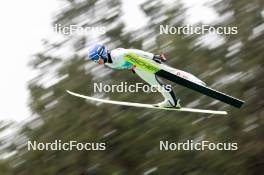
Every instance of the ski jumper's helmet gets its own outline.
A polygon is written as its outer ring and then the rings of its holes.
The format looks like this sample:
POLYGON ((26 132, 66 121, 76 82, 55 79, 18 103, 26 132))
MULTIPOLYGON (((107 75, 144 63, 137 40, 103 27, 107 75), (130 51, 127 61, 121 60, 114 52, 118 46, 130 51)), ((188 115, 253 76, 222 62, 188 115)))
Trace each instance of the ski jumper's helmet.
POLYGON ((92 45, 94 46, 90 47, 88 54, 88 58, 96 62, 101 58, 105 61, 103 62, 106 62, 107 56, 107 51, 104 45, 100 44, 95 44, 97 45, 92 45))

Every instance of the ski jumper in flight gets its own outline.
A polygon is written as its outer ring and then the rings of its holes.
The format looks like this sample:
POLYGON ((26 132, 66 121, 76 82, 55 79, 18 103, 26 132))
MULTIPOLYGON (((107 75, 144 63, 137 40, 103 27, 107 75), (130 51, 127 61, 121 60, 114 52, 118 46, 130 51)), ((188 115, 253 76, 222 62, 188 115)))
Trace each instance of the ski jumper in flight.
POLYGON ((154 105, 155 106, 165 108, 181 108, 180 101, 180 100, 173 91, 172 87, 168 92, 168 89, 164 89, 166 88, 166 84, 162 81, 154 74, 133 65, 126 60, 125 57, 128 54, 132 54, 142 59, 150 59, 155 61, 159 63, 164 62, 166 59, 163 54, 158 55, 140 50, 134 49, 127 49, 119 48, 111 50, 107 50, 104 45, 100 44, 96 44, 89 49, 88 58, 98 63, 99 64, 104 64, 104 65, 113 69, 125 69, 132 70, 134 74, 135 73, 142 79, 150 85, 156 87, 162 95, 164 97, 164 101, 154 105))

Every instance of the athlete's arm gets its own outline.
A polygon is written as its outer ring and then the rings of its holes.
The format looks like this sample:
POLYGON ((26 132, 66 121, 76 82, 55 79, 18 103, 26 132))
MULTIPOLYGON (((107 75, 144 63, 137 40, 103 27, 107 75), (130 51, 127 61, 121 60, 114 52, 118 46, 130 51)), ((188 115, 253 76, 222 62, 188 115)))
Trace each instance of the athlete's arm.
POLYGON ((140 50, 134 49, 126 49, 128 53, 131 53, 138 56, 139 57, 147 59, 153 59, 154 55, 154 54, 140 50))
POLYGON ((146 52, 141 50, 133 49, 127 49, 128 52, 136 55, 142 58, 149 59, 153 60, 159 63, 164 62, 166 59, 164 55, 162 54, 156 55, 152 53, 146 52))

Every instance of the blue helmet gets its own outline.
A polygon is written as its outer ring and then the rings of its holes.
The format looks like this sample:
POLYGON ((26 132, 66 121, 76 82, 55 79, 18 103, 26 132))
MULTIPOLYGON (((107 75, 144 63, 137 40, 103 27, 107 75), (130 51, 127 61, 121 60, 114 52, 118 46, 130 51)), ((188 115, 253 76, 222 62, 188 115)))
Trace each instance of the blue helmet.
POLYGON ((93 46, 89 49, 88 56, 88 58, 94 61, 98 61, 101 57, 105 62, 107 58, 107 51, 104 45, 100 44, 97 44, 93 46))

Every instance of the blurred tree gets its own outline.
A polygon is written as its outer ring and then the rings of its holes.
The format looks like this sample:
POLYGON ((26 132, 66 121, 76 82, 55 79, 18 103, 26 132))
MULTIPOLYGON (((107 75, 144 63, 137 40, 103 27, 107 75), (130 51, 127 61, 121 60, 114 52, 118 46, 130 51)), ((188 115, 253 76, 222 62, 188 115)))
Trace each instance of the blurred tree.
POLYGON ((207 82, 210 86, 246 100, 246 105, 240 110, 234 109, 176 85, 175 90, 180 96, 185 106, 193 107, 223 109, 230 111, 229 117, 225 118, 216 117, 206 118, 201 115, 197 119, 197 114, 149 110, 103 104, 95 104, 69 95, 64 91, 67 89, 84 94, 119 100, 151 103, 159 100, 155 94, 130 93, 124 94, 93 94, 93 82, 103 82, 109 84, 117 84, 123 81, 131 83, 143 81, 128 71, 114 71, 98 66, 85 60, 86 46, 97 40, 90 35, 82 36, 64 36, 62 40, 51 41, 47 40, 44 45, 46 50, 37 54, 30 64, 39 74, 28 86, 31 95, 30 106, 34 119, 30 122, 22 126, 20 135, 14 137, 14 142, 11 150, 16 151, 14 155, 0 162, 0 171, 9 173, 9 169, 16 174, 67 174, 71 175, 78 174, 82 175, 91 174, 146 174, 152 170, 154 174, 166 174, 170 175, 183 174, 225 174, 254 175, 264 173, 263 166, 263 85, 263 14, 262 9, 263 3, 259 1, 219 1, 210 5, 226 20, 217 20, 214 26, 238 26, 239 34, 232 36, 224 35, 224 43, 216 47, 205 47, 201 42, 203 36, 189 35, 159 35, 159 24, 175 26, 184 25, 185 13, 185 7, 178 1, 167 4, 160 0, 148 1, 141 4, 141 9, 150 20, 146 26, 136 31, 124 31, 125 23, 121 19, 122 13, 121 9, 122 1, 118 0, 110 1, 101 1, 89 0, 79 1, 72 0, 64 2, 69 3, 54 20, 54 24, 59 24, 66 26, 77 24, 84 27, 95 26, 106 26, 107 30, 105 35, 98 36, 97 41, 103 42, 112 49, 118 47, 143 49, 155 53, 165 51, 170 65, 193 73, 207 82), (185 141, 186 139, 207 140, 214 142, 238 142, 239 151, 159 151, 159 140, 166 140, 176 142, 185 141), (88 142, 107 142, 107 151, 26 151, 26 140, 35 140, 41 142, 53 142, 54 140, 88 142), (64 50, 68 50, 65 54, 61 54, 64 50))

